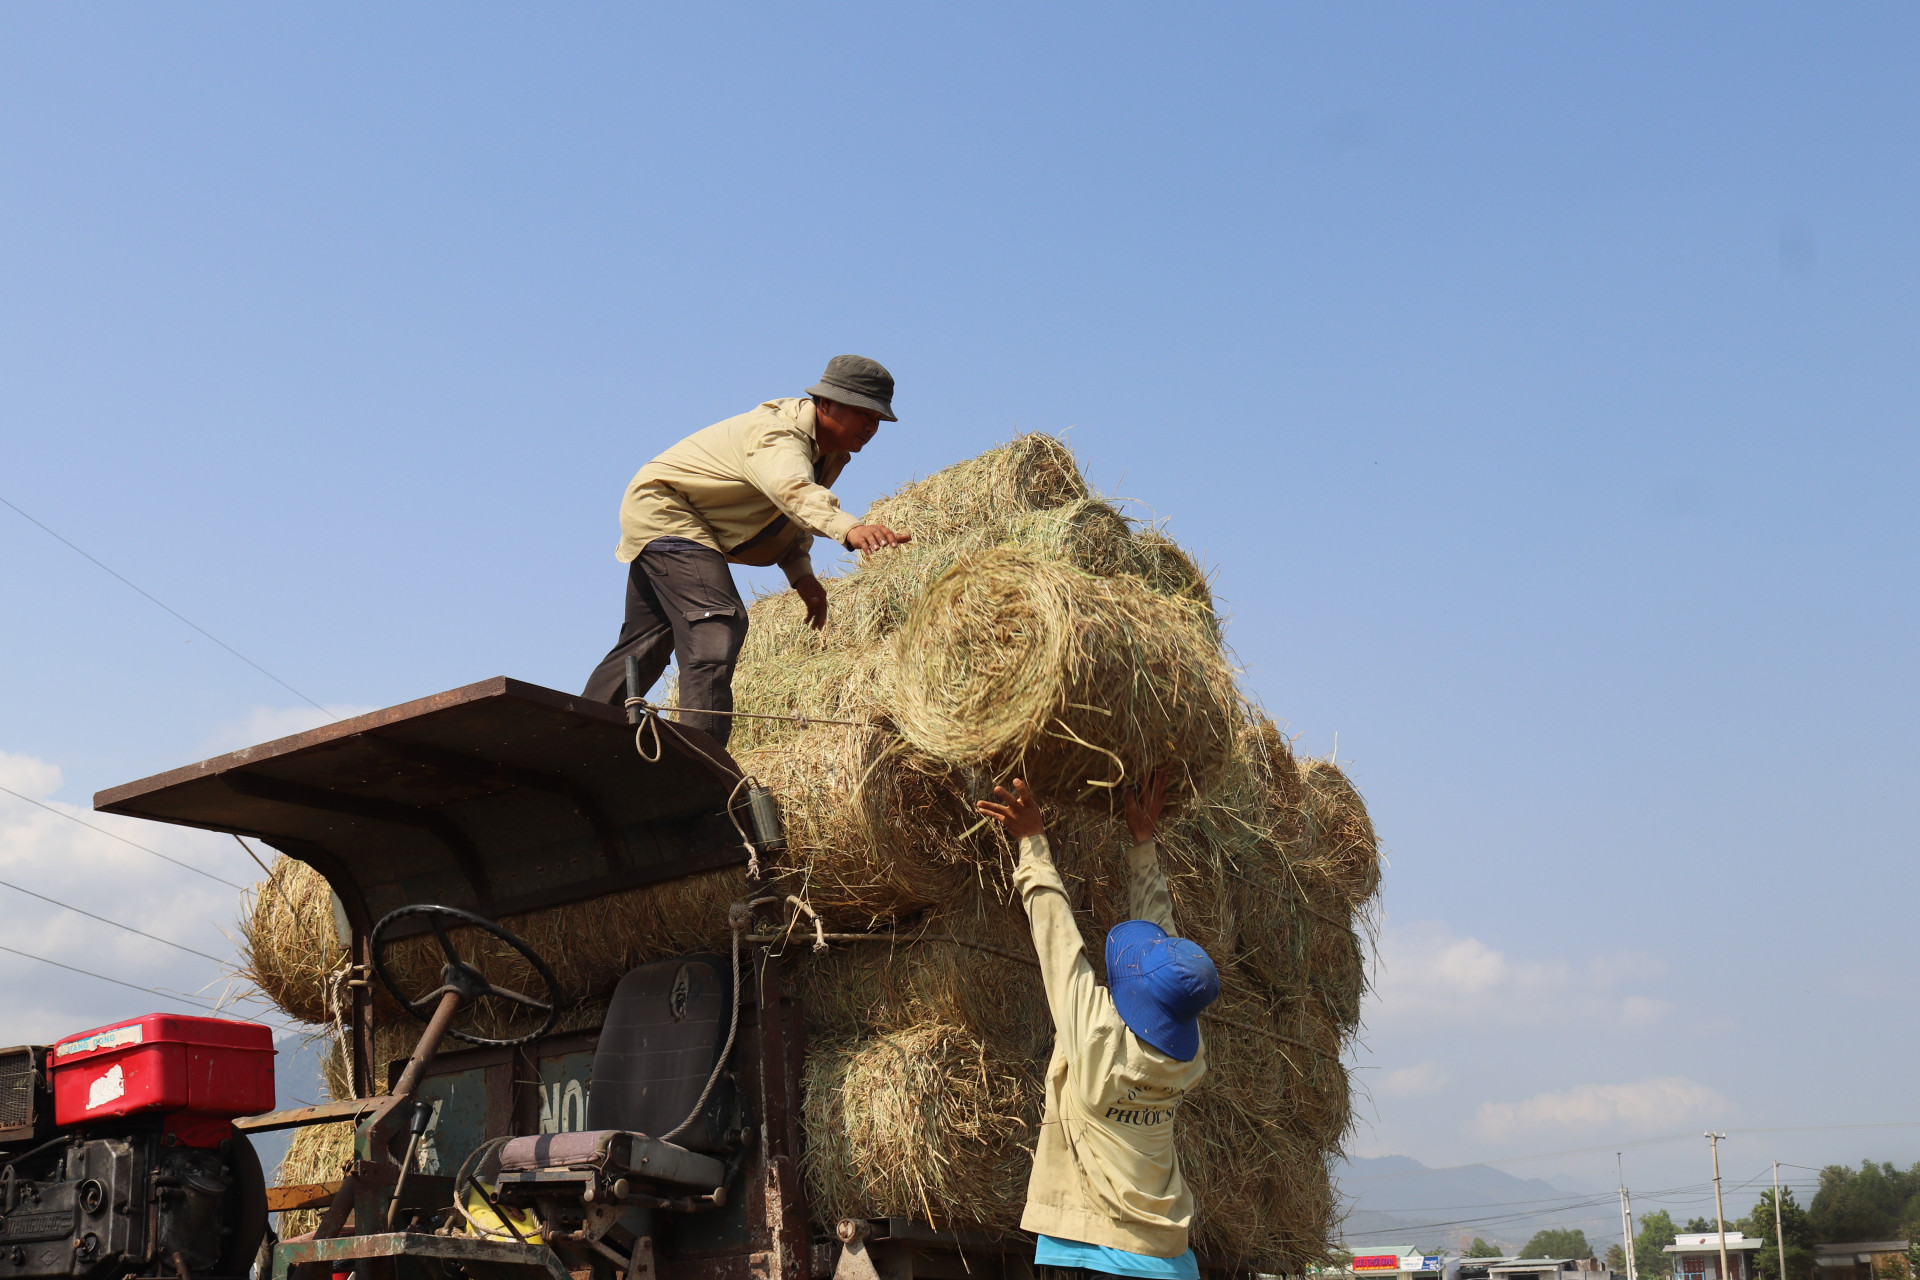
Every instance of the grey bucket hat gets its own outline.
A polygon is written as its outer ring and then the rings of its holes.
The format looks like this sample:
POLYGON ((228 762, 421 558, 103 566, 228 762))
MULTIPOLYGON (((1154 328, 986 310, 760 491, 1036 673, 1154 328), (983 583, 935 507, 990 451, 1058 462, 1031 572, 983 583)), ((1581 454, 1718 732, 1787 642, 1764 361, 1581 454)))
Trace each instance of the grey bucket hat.
POLYGON ((894 379, 884 366, 871 359, 856 355, 837 355, 829 361, 820 381, 808 389, 808 394, 875 411, 884 421, 897 421, 890 404, 894 388, 894 379))

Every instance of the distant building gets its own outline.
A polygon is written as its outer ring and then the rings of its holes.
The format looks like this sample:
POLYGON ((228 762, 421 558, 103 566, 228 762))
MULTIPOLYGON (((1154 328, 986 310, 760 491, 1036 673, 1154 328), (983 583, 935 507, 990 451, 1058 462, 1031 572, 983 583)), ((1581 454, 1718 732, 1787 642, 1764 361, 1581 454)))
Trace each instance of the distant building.
POLYGON ((1739 1231, 1726 1231, 1725 1236, 1728 1276, 1720 1275, 1720 1232, 1713 1232, 1677 1235, 1675 1243, 1665 1247, 1663 1253, 1675 1255, 1675 1280, 1757 1280, 1753 1257, 1764 1245, 1764 1240, 1747 1237, 1739 1231))
POLYGON ((1400 1248, 1356 1251, 1349 1266, 1349 1272, 1358 1280, 1441 1280, 1446 1258, 1441 1255, 1424 1255, 1410 1248, 1400 1248))
POLYGON ((1873 1280, 1877 1276, 1887 1275, 1902 1276, 1906 1275, 1905 1256, 1910 1241, 1890 1240, 1816 1245, 1815 1276, 1819 1280, 1873 1280), (1884 1259, 1900 1259, 1882 1263, 1884 1259))
POLYGON ((1611 1268, 1593 1258, 1496 1258, 1482 1260, 1489 1280, 1614 1280, 1611 1268))
POLYGON ((1451 1255, 1424 1255, 1408 1249, 1381 1249, 1373 1251, 1357 1250, 1346 1268, 1316 1272, 1323 1277, 1350 1277, 1354 1280, 1616 1280, 1616 1274, 1606 1265, 1591 1258, 1517 1258, 1513 1257, 1467 1258, 1451 1255))

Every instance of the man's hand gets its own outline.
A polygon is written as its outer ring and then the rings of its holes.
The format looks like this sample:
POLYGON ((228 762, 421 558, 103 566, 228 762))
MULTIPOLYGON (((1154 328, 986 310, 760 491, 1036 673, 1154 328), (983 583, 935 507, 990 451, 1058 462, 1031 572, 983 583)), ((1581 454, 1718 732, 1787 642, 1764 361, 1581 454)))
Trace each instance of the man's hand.
POLYGON ((1044 829, 1041 813, 1024 780, 1015 778, 1011 795, 1006 788, 996 786, 995 793, 1001 803, 982 800, 976 802, 976 810, 1000 823, 1010 838, 1017 840, 1041 835, 1044 829))
POLYGON ((1167 797, 1167 773, 1164 767, 1155 769, 1141 787, 1128 790, 1123 797, 1125 820, 1136 844, 1142 844, 1155 838, 1160 817, 1164 809, 1167 797))
POLYGON ((911 534, 897 532, 882 524, 860 524, 851 529, 846 536, 846 544, 849 548, 866 553, 901 545, 911 541, 911 534))
POLYGON ((805 604, 807 624, 814 630, 820 630, 826 622, 828 611, 828 599, 826 591, 817 577, 810 575, 794 583, 794 589, 805 604))

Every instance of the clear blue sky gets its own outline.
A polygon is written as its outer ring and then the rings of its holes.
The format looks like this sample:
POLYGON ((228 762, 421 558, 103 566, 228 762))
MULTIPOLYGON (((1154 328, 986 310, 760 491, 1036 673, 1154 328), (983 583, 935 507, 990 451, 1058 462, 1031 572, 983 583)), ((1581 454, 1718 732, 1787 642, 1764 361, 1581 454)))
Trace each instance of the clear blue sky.
MULTIPOLYGON (((0 493, 329 707, 382 706, 496 673, 575 688, 618 627, 615 504, 634 468, 687 431, 808 384, 834 352, 870 353, 896 372, 899 416, 841 485, 849 507, 1024 429, 1071 430, 1097 484, 1136 500, 1214 565, 1248 683, 1310 751, 1350 761, 1392 855, 1357 1150, 1451 1165, 1703 1129, 1913 1120, 1915 805, 1916 346, 1920 346, 1920 10, 1859 6, 1632 6, 10 6, 0 12, 0 493)), ((0 508, 0 783, 59 805, 300 720, 298 700, 0 508)), ((223 955, 232 896, 0 794, 0 875, 50 894, 80 894, 223 955)), ((0 928, 67 962, 194 989, 213 967, 0 894, 0 928)), ((0 955, 0 1012, 37 1037, 133 1013, 143 997, 0 955)), ((1738 1159, 1920 1158, 1920 1128, 1734 1140, 1738 1159)), ((229 841, 115 827, 241 881, 249 865, 229 841)), ((1633 1152, 1655 1181, 1697 1177, 1698 1143, 1633 1152)))

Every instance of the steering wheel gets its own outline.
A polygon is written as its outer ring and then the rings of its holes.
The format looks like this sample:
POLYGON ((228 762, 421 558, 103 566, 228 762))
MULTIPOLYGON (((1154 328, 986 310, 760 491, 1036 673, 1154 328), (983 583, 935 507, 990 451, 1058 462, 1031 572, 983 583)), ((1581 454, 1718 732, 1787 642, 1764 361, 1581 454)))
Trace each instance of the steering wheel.
POLYGON ((523 1044, 547 1035, 559 1021, 559 985, 549 966, 524 941, 492 921, 465 911, 440 905, 422 904, 399 907, 382 918, 372 931, 369 946, 373 968, 394 998, 420 1022, 428 1022, 441 997, 449 991, 459 992, 469 1005, 492 996, 546 1014, 540 1029, 516 1038, 486 1038, 448 1028, 448 1034, 474 1045, 508 1047, 523 1044), (439 987, 414 999, 401 991, 385 965, 386 949, 398 940, 386 936, 390 926, 410 916, 424 916, 447 960, 439 987), (546 1001, 498 985, 460 958, 446 932, 443 918, 490 933, 509 945, 529 963, 545 985, 546 1001))

